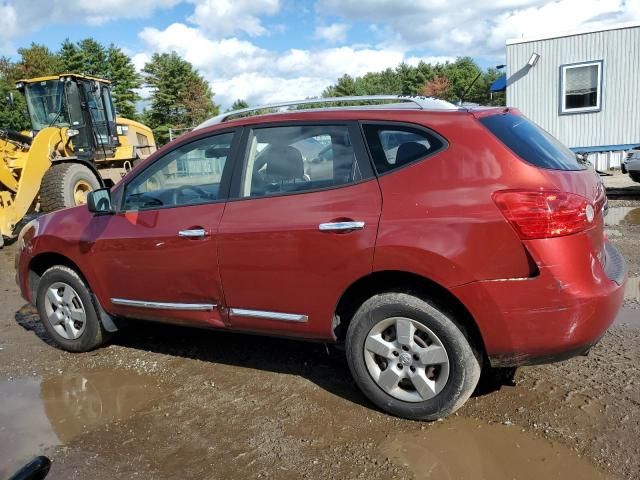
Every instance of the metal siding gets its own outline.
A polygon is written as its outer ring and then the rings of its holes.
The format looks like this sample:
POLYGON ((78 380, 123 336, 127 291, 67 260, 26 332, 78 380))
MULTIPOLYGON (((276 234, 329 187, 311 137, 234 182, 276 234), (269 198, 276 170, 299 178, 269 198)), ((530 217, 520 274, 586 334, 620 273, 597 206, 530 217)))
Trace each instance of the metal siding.
POLYGON ((640 26, 565 37, 507 45, 507 105, 517 107, 526 115, 558 138, 569 147, 581 147, 640 143, 640 26), (560 65, 603 60, 603 71, 601 111, 597 112, 560 115, 560 65), (524 68, 533 52, 541 54, 537 64, 528 70, 524 68))

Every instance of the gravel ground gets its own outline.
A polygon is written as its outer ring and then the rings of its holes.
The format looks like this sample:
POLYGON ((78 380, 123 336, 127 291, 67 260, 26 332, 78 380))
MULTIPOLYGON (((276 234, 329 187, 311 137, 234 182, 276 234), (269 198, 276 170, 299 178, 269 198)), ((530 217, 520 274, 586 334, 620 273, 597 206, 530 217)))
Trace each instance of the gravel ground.
MULTIPOLYGON (((54 460, 51 479, 209 478, 433 478, 426 469, 417 469, 412 452, 434 435, 443 434, 443 443, 474 471, 474 478, 513 478, 514 472, 499 470, 500 454, 492 470, 481 466, 491 458, 492 438, 499 439, 507 428, 514 439, 499 445, 509 457, 522 444, 532 451, 551 452, 586 478, 638 478, 640 474, 640 350, 637 339, 640 329, 640 305, 630 290, 623 317, 632 324, 615 324, 588 356, 550 365, 518 369, 514 386, 487 383, 458 413, 457 418, 427 424, 389 417, 373 408, 352 384, 343 354, 318 344, 140 323, 120 334, 110 346, 88 354, 70 354, 50 346, 33 308, 24 305, 13 282, 13 246, 0 250, 0 400, 0 479, 20 460, 43 451, 54 460), (475 429, 488 429, 471 445, 475 429), (462 436, 445 434, 458 427, 462 436)), ((606 227, 610 238, 625 255, 631 277, 640 277, 640 226, 623 223, 606 227)), ((531 458, 517 478, 567 478, 567 474, 544 468, 553 458, 531 458)), ((452 457, 429 450, 431 463, 455 478, 446 460, 452 457)), ((640 207, 640 201, 611 201, 610 209, 640 207)))

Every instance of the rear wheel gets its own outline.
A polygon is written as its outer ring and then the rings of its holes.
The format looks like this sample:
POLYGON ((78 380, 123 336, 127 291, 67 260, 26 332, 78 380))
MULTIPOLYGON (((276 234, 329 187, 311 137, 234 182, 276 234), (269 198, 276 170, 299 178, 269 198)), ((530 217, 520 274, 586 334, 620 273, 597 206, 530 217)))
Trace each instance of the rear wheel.
POLYGON ((40 193, 40 200, 41 208, 44 212, 48 212, 64 208, 72 207, 86 203, 87 194, 91 191, 100 188, 100 183, 93 172, 87 166, 77 163, 62 163, 60 164, 54 164, 45 174, 42 183, 40 193))
POLYGON ((91 297, 91 293, 85 283, 75 271, 65 266, 54 266, 47 270, 42 276, 39 282, 36 297, 36 304, 41 321, 50 336, 61 349, 76 352, 85 352, 103 345, 108 339, 110 335, 103 327, 91 297))
POLYGON ((347 358, 351 372, 358 386, 367 397, 380 408, 392 414, 409 419, 434 420, 447 416, 457 410, 472 395, 480 376, 480 363, 462 329, 450 316, 431 304, 417 297, 402 293, 384 293, 376 295, 365 302, 356 313, 349 326, 346 341, 347 358))

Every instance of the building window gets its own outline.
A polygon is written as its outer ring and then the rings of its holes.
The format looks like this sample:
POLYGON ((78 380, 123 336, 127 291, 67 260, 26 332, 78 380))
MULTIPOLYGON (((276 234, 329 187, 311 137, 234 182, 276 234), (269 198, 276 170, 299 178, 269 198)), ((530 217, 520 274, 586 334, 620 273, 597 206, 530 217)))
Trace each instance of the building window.
POLYGON ((598 111, 601 109, 602 96, 602 61, 595 61, 561 66, 561 113, 580 113, 598 111))

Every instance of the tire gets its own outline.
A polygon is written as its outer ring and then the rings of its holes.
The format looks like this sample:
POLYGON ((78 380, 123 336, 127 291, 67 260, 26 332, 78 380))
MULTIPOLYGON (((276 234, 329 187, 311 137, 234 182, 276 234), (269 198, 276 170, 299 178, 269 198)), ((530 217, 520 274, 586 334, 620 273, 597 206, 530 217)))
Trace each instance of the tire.
POLYGON ((364 302, 355 314, 349 326, 346 337, 346 351, 349 368, 358 387, 370 401, 383 410, 398 417, 417 420, 436 420, 451 414, 463 405, 473 392, 480 378, 481 366, 479 355, 475 353, 466 336, 463 328, 457 324, 453 318, 427 301, 405 293, 383 293, 374 296, 364 302), (407 324, 413 328, 413 334, 401 335, 408 331, 407 324), (395 381, 404 375, 404 380, 395 381))
POLYGON ((86 352, 103 345, 109 340, 110 334, 103 327, 93 302, 91 293, 85 283, 75 271, 65 266, 55 266, 45 271, 38 284, 36 296, 36 305, 41 321, 49 335, 60 348, 73 352, 86 352), (84 315, 80 320, 79 312, 84 315))
POLYGON ((45 174, 42 181, 40 192, 40 203, 42 211, 49 212, 82 204, 86 202, 86 193, 93 190, 100 188, 100 183, 93 172, 86 166, 79 163, 59 163, 53 165, 45 174), (83 195, 85 199, 83 203, 82 199, 83 195))

